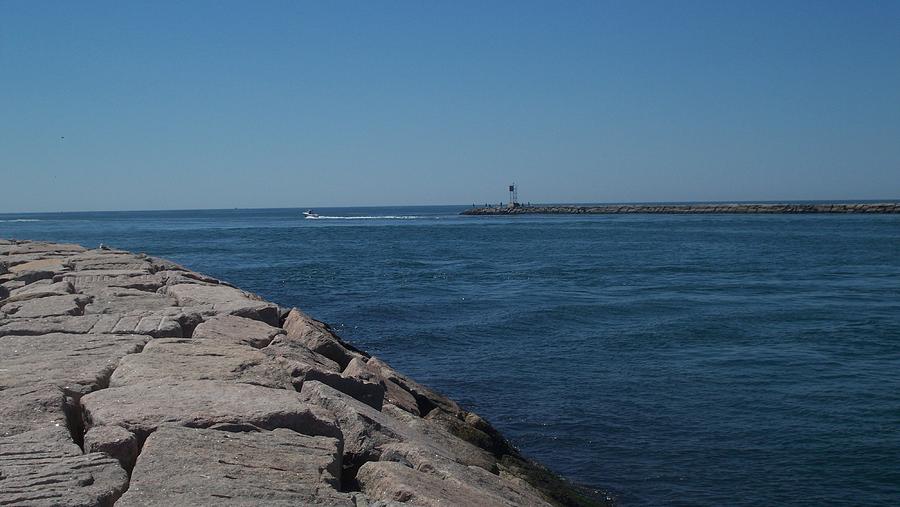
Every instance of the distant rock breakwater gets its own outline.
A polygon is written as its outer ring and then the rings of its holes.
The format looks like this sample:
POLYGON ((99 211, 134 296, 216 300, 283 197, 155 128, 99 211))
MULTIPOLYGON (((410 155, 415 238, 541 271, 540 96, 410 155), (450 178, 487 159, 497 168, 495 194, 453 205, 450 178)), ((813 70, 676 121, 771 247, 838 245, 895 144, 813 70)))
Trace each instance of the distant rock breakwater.
POLYGON ((500 206, 476 207, 463 211, 461 215, 509 215, 532 214, 818 214, 843 214, 858 213, 881 214, 900 214, 900 203, 869 203, 849 204, 845 203, 827 204, 741 204, 708 204, 662 205, 648 204, 583 206, 579 205, 519 206, 512 207, 500 206))
POLYGON ((592 498, 520 454, 487 421, 339 338, 330 327, 295 309, 284 309, 233 286, 162 259, 124 251, 28 241, 0 240, 0 457, 0 505, 106 506, 111 505, 316 505, 370 507, 393 505, 598 505, 607 500, 592 498))

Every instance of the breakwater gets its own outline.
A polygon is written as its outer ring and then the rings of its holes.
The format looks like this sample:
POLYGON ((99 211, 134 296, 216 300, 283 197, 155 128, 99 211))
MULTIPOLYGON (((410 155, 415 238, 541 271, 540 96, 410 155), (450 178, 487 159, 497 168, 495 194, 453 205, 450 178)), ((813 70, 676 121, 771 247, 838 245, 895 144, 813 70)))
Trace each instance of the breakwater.
POLYGON ((513 207, 497 206, 474 207, 463 211, 461 215, 509 215, 532 214, 817 214, 829 213, 838 214, 860 213, 877 214, 900 214, 900 203, 860 203, 850 204, 846 203, 824 204, 773 204, 769 203, 755 204, 736 203, 734 204, 632 204, 587 206, 589 205, 557 205, 517 206, 513 207))
POLYGON ((233 286, 162 259, 125 251, 26 241, 0 240, 0 411, 0 503, 7 505, 322 505, 381 506, 394 502, 416 505, 588 505, 597 503, 540 465, 523 457, 485 420, 340 338, 331 328, 296 309, 285 309, 233 286))

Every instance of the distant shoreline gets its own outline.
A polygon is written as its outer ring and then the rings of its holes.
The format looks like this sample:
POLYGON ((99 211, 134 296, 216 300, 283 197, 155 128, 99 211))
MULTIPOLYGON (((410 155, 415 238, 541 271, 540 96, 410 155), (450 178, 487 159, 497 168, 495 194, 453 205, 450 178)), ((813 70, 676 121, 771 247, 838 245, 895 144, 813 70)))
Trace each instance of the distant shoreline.
POLYGON ((885 202, 883 203, 824 203, 814 204, 792 203, 762 203, 758 204, 744 203, 720 204, 633 204, 611 205, 539 205, 489 206, 469 208, 459 214, 464 215, 508 215, 531 214, 900 214, 900 202, 885 202))

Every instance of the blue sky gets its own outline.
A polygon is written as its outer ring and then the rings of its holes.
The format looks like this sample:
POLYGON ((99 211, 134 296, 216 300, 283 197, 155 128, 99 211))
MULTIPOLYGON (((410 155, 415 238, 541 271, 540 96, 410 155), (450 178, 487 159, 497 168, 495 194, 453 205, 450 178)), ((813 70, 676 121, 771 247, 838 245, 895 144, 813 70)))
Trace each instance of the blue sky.
POLYGON ((449 2, 32 2, 4 0, 0 10, 0 211, 102 210, 470 203, 503 200, 508 182, 519 182, 521 200, 536 202, 581 202, 899 198, 900 194, 900 1, 733 2, 729 1, 449 2))

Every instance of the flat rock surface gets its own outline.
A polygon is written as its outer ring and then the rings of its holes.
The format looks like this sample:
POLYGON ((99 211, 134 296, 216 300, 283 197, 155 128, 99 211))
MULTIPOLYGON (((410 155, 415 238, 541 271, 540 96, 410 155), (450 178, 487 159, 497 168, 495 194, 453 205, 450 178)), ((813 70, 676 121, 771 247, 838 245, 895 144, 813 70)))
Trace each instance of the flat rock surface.
POLYGON ((38 383, 0 390, 0 437, 10 436, 30 431, 49 428, 66 427, 67 423, 67 417, 66 410, 68 401, 67 397, 59 387, 48 383, 38 383))
POLYGON ((63 258, 50 258, 48 259, 40 259, 13 265, 9 269, 10 272, 16 273, 31 270, 40 270, 61 271, 63 268, 63 258))
POLYGON ((23 336, 13 335, 0 337, 0 389, 38 385, 46 383, 54 385, 67 392, 74 393, 88 392, 104 387, 122 357, 139 352, 151 337, 139 335, 106 335, 53 333, 39 336, 23 336))
POLYGON ((61 282, 53 283, 49 280, 42 280, 11 291, 4 303, 8 303, 51 296, 60 296, 74 293, 74 288, 71 283, 65 282, 61 282))
POLYGON ((134 289, 153 292, 160 288, 165 283, 162 278, 151 274, 147 271, 141 270, 87 270, 62 273, 54 276, 54 280, 70 281, 78 290, 89 287, 114 287, 134 289))
POLYGON ((83 452, 72 440, 69 431, 63 426, 54 426, 30 431, 10 436, 0 437, 0 466, 9 465, 38 465, 54 463, 58 458, 80 456, 83 452))
POLYGON ((3 275, 0 275, 0 282, 2 282, 6 288, 11 290, 44 279, 51 279, 57 274, 53 271, 45 270, 26 270, 15 273, 7 273, 3 275))
POLYGON ((157 315, 153 313, 139 313, 133 315, 111 314, 100 314, 77 316, 55 316, 30 319, 0 319, 0 336, 11 335, 28 335, 35 336, 53 333, 87 334, 135 333, 139 328, 146 329, 156 319, 153 332, 148 331, 137 334, 148 334, 152 336, 181 336, 181 329, 175 316, 157 315), (171 327, 171 334, 158 334, 171 327), (141 326, 141 322, 145 322, 146 326, 141 326))
POLYGON ((162 338, 153 341, 146 346, 142 353, 125 357, 112 375, 109 385, 115 387, 158 381, 163 378, 167 382, 194 380, 215 380, 241 382, 269 387, 293 390, 292 375, 293 369, 288 361, 279 361, 251 347, 192 338, 162 338))
POLYGON ((166 293, 175 298, 179 306, 204 305, 211 305, 215 312, 240 316, 262 321, 276 327, 279 323, 279 314, 277 306, 254 298, 250 295, 238 289, 222 285, 206 285, 189 283, 167 286, 166 293))
POLYGON ((152 264, 147 258, 125 252, 125 253, 106 251, 96 252, 96 250, 73 255, 66 258, 66 264, 74 271, 107 270, 124 270, 148 272, 152 271, 152 264))
POLYGON ((8 318, 34 318, 69 315, 79 315, 83 313, 85 305, 92 299, 88 296, 76 294, 51 296, 8 303, 0 307, 0 314, 4 314, 8 318))
MULTIPOLYGON (((536 490, 517 481, 511 481, 489 472, 480 467, 466 466, 421 447, 402 443, 385 446, 382 456, 382 461, 400 463, 418 472, 430 474, 444 481, 461 483, 468 488, 470 492, 482 498, 483 505, 549 505, 536 490)), ((417 493, 422 494, 426 488, 419 486, 417 493)), ((450 498, 451 503, 455 500, 450 498)))
POLYGON ((255 348, 262 348, 268 346, 276 336, 285 334, 284 330, 256 320, 232 315, 217 315, 198 325, 193 331, 192 338, 214 340, 225 344, 229 343, 243 345, 248 345, 255 348))
POLYGON ((83 292, 92 296, 92 300, 84 309, 84 314, 144 314, 177 306, 176 300, 164 295, 132 288, 110 287, 103 285, 97 285, 88 288, 80 287, 83 292))
POLYGON ((213 507, 223 505, 326 505, 351 507, 355 505, 349 494, 339 492, 341 465, 339 441, 333 438, 307 436, 288 430, 238 432, 165 426, 155 432, 147 439, 132 475, 130 488, 117 504, 124 506, 159 506, 184 505, 213 507))
POLYGON ((0 249, 0 253, 6 252, 9 255, 52 252, 52 253, 71 252, 84 252, 86 249, 80 245, 70 244, 39 242, 26 241, 8 245, 3 245, 0 249))
POLYGON ((52 506, 94 506, 111 505, 128 488, 128 475, 116 460, 102 453, 91 453, 84 455, 57 459, 52 462, 39 465, 0 465, 0 476, 2 483, 0 490, 0 505, 52 506))
POLYGON ((165 384, 145 383, 105 389, 88 394, 81 399, 86 426, 117 425, 139 434, 147 435, 163 423, 174 423, 191 427, 209 427, 219 423, 249 424, 267 429, 288 428, 305 434, 338 436, 338 432, 329 413, 315 406, 301 402, 298 393, 281 389, 269 389, 261 386, 215 381, 198 381, 194 380, 165 384))
POLYGON ((55 426, 0 438, 0 505, 42 505, 51 506, 110 505, 127 487, 128 479, 125 471, 118 463, 102 453, 89 453, 83 456, 81 450, 72 440, 66 427, 55 426))
POLYGON ((423 472, 397 462, 386 461, 365 463, 359 470, 357 480, 362 491, 372 498, 394 501, 408 505, 431 506, 468 505, 490 507, 506 507, 551 505, 536 495, 525 495, 517 492, 515 483, 501 484, 504 480, 476 467, 472 467, 465 472, 444 476, 427 471, 423 472))

